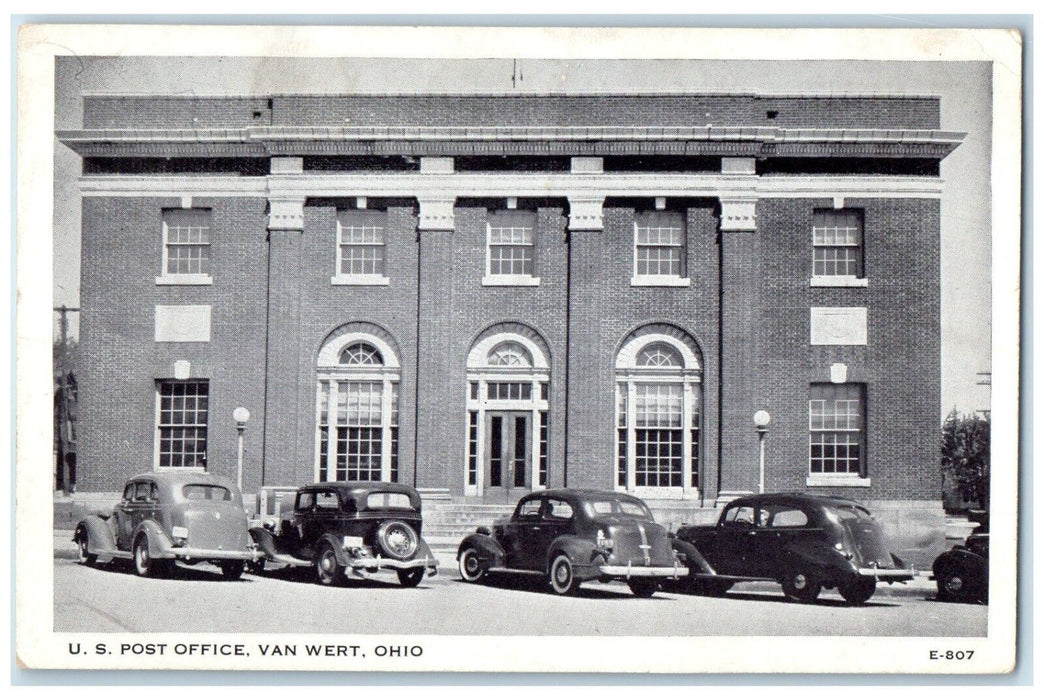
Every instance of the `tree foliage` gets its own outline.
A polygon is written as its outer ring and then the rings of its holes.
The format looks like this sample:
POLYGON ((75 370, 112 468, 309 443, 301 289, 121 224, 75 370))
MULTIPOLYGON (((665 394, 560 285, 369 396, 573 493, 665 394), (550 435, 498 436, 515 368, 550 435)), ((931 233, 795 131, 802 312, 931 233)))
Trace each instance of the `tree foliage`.
POLYGON ((990 486, 990 421, 977 415, 961 416, 955 410, 946 417, 942 427, 941 452, 941 465, 944 477, 964 502, 986 510, 989 506, 990 486))

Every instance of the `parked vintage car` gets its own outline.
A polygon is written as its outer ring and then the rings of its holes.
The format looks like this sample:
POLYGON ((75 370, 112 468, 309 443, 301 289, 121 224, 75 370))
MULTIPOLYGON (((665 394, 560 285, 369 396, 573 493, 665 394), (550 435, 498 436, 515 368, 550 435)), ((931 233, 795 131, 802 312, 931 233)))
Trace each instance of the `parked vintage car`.
POLYGON ((237 580, 243 572, 245 562, 254 560, 258 556, 248 534, 247 517, 239 489, 228 479, 204 473, 157 472, 134 476, 126 482, 122 498, 110 516, 92 515, 80 520, 74 531, 80 562, 91 565, 100 557, 132 560, 136 573, 144 577, 168 574, 176 560, 190 565, 210 561, 220 567, 224 579, 237 580))
POLYGON ((638 498, 621 493, 586 490, 555 489, 531 494, 521 498, 509 519, 496 522, 492 529, 481 527, 462 541, 457 556, 461 577, 468 582, 478 582, 492 573, 546 575, 555 594, 566 595, 574 594, 584 580, 625 580, 634 594, 645 598, 658 591, 661 580, 685 576, 687 569, 675 558, 667 531, 655 522, 646 504, 638 498))
POLYGON ((290 509, 249 531, 267 561, 294 566, 314 567, 318 582, 323 585, 337 585, 349 578, 360 579, 382 571, 394 570, 401 586, 412 587, 418 585, 425 575, 436 576, 438 563, 422 538, 421 497, 415 489, 401 484, 381 482, 322 482, 298 489, 290 509))
POLYGON ((963 544, 956 545, 936 558, 932 566, 933 576, 938 590, 937 599, 942 601, 988 603, 989 567, 989 545, 988 520, 985 514, 979 514, 979 526, 968 536, 963 544))
POLYGON ((888 550, 882 530, 867 508, 855 501, 839 497, 796 493, 777 493, 742 497, 727 504, 715 525, 681 527, 676 534, 676 548, 689 566, 690 576, 688 582, 695 592, 720 596, 735 583, 743 581, 768 580, 780 582, 787 599, 805 602, 816 600, 822 588, 836 588, 849 604, 863 604, 874 594, 878 582, 896 583, 911 580, 915 572, 888 550))

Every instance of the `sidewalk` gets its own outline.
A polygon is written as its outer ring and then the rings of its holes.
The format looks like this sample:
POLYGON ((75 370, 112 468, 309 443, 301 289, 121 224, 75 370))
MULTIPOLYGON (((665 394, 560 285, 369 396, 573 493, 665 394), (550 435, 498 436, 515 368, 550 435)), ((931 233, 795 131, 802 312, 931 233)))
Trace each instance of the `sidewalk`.
MULTIPOLYGON (((930 572, 921 571, 912 581, 890 585, 884 584, 879 585, 875 596, 900 597, 908 597, 934 599, 936 594, 936 583, 929 579, 930 572)), ((433 554, 439 563, 439 575, 455 580, 459 578, 456 557, 457 550, 456 543, 447 538, 434 538, 428 542, 433 554)), ((74 560, 77 556, 77 547, 72 541, 73 530, 54 530, 54 555, 56 559, 74 560)), ((780 587, 776 584, 765 582, 738 583, 732 590, 739 592, 780 593, 780 587)))

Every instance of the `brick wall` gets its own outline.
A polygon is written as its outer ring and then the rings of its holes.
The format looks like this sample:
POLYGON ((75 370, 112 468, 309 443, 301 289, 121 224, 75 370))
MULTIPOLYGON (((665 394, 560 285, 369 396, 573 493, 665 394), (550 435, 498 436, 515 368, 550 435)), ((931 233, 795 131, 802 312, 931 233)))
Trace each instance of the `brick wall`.
POLYGON ((180 207, 180 198, 84 198, 81 270, 81 346, 84 360, 80 384, 80 439, 78 459, 78 486, 82 491, 119 490, 127 476, 154 468, 156 378, 172 378, 175 360, 189 360, 192 377, 210 379, 208 467, 211 471, 236 478, 236 433, 231 411, 240 404, 249 408, 252 416, 245 438, 245 472, 259 473, 261 458, 261 434, 265 419, 262 403, 265 329, 264 278, 266 203, 264 199, 194 199, 193 206, 213 208, 212 246, 213 285, 187 287, 157 286, 154 279, 161 273, 161 209, 180 207), (211 343, 154 343, 154 310, 156 304, 212 304, 211 343))
POLYGON ((268 97, 219 98, 215 97, 93 96, 84 98, 84 128, 238 128, 253 125, 347 125, 351 126, 452 125, 723 125, 843 128, 939 128, 939 99, 935 97, 762 97, 751 95, 608 95, 604 96, 476 95, 469 96, 273 95, 270 110, 268 97))

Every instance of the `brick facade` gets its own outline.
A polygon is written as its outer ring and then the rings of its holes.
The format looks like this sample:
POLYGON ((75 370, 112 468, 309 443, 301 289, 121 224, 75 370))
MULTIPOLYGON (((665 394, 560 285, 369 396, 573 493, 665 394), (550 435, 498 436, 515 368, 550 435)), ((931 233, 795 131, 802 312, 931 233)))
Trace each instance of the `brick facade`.
MULTIPOLYGON (((924 159, 939 159, 960 140, 938 131, 938 99, 720 95, 467 97, 279 96, 268 98, 91 97, 85 100, 85 129, 65 141, 104 167, 84 171, 83 216, 79 484, 81 491, 117 490, 127 476, 155 465, 157 381, 173 378, 175 361, 188 362, 190 377, 209 380, 208 470, 236 476, 235 406, 252 412, 245 435, 244 490, 312 481, 317 466, 317 358, 325 342, 351 324, 371 324, 385 334, 398 357, 398 479, 422 487, 447 488, 456 499, 468 497, 469 352, 484 332, 498 324, 516 324, 539 339, 547 354, 547 486, 612 488, 617 485, 616 361, 626 337, 642 327, 670 328, 697 350, 700 421, 698 489, 687 496, 709 506, 718 494, 757 489, 759 448, 751 416, 760 409, 773 415, 766 445, 766 490, 828 490, 901 510, 941 511, 937 446, 940 382, 939 185, 924 159), (267 176, 229 167, 229 139, 201 133, 192 148, 136 129, 249 129, 255 126, 346 126, 362 127, 669 126, 778 127, 784 143, 800 130, 819 130, 806 172, 760 175, 778 135, 712 134, 687 172, 684 160, 643 160, 642 152, 685 153, 687 146, 647 131, 609 137, 608 152, 631 155, 611 169, 573 172, 547 160, 546 196, 530 197, 542 161, 511 169, 509 144, 478 139, 475 153, 509 159, 502 170, 429 173, 404 151, 402 168, 376 168, 371 186, 358 162, 348 170, 295 168, 292 158, 267 176), (832 381, 831 366, 839 363, 866 392, 865 481, 828 487, 809 485, 809 386, 832 381), (863 212, 865 284, 811 285, 813 211, 841 207, 863 212), (187 205, 212 210, 211 285, 161 284, 162 210, 187 205), (516 206, 534 214, 535 285, 486 285, 488 212, 516 206), (636 215, 663 208, 684 220, 683 285, 640 286, 633 283, 636 215), (359 207, 386 211, 383 284, 337 284, 337 211, 359 207), (866 344, 811 345, 812 308, 866 308, 866 344), (156 342, 156 306, 210 305, 210 342, 156 342), (192 160, 196 174, 141 174, 128 165, 136 157, 153 158, 164 150, 192 160), (890 174, 843 176, 850 149, 859 148, 860 171, 890 174), (220 158, 221 176, 206 177, 207 148, 220 158), (631 176, 641 189, 633 195, 618 185, 631 176), (892 140, 885 128, 912 138, 892 140), (484 190, 454 189, 458 181, 484 190)), ((242 157, 294 154, 294 138, 309 140, 300 152, 338 154, 339 143, 301 132, 281 142, 250 142, 242 157)), ((530 157, 540 149, 568 158, 569 147, 528 136, 530 157)), ((375 140, 343 152, 391 148, 375 140)), ((435 153, 441 141, 433 137, 424 147, 435 153)), ((604 147, 586 144, 584 156, 604 147)), ((487 489, 487 501, 505 497, 487 489)))

